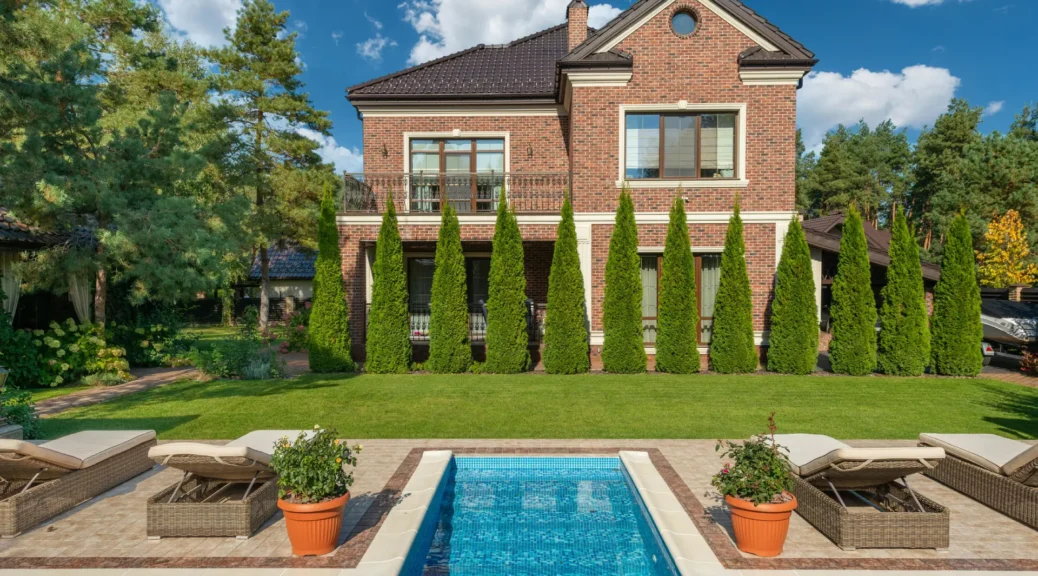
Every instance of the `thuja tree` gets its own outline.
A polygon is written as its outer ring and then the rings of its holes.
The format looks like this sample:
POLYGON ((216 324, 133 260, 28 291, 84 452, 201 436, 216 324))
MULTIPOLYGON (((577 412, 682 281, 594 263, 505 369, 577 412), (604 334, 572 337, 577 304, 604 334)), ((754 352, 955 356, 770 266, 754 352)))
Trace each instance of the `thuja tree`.
POLYGON ((794 217, 786 234, 776 277, 768 354, 768 369, 775 372, 794 374, 810 374, 817 364, 819 337, 819 326, 815 288, 810 251, 799 219, 794 217))
POLYGON ((830 310, 832 325, 832 339, 830 345, 830 359, 833 370, 837 373, 855 375, 865 375, 873 372, 877 364, 876 351, 877 341, 875 329, 877 314, 871 279, 871 271, 866 239, 860 214, 855 207, 851 207, 846 216, 843 227, 837 271, 832 287, 832 302, 830 310))
POLYGON ((460 227, 456 213, 448 202, 444 205, 435 256, 435 268, 431 290, 430 347, 428 366, 435 373, 463 373, 469 369, 472 359, 469 331, 465 264, 460 235, 460 227))
POLYGON ((604 369, 609 372, 620 373, 637 373, 646 371, 647 360, 643 340, 642 315, 642 287, 640 275, 640 259, 637 251, 638 241, 633 202, 626 186, 621 193, 610 243, 605 275, 606 281, 603 315, 604 343, 601 355, 604 369))
POLYGON ((506 374, 523 372, 529 368, 530 358, 528 347, 529 337, 527 328, 526 283, 522 237, 515 214, 508 206, 504 187, 499 200, 490 267, 488 300, 487 304, 486 367, 489 372, 506 374))
POLYGON ((375 260, 372 271, 373 280, 371 309, 366 347, 367 351, 366 371, 374 373, 403 373, 408 372, 412 355, 408 306, 408 297, 404 266, 403 248, 391 191, 386 203, 387 208, 383 218, 377 241, 375 260))
POLYGON ((658 331, 656 345, 656 371, 683 374, 698 372, 699 366, 697 327, 699 320, 696 297, 694 257, 691 251, 684 201, 679 193, 672 204, 664 254, 658 315, 658 331))
POLYGON ((752 294, 746 265, 742 223, 739 204, 737 199, 733 215, 729 221, 721 264, 720 277, 713 319, 713 329, 710 351, 710 363, 713 370, 722 373, 745 373, 755 371, 758 365, 758 358, 754 341, 752 309, 752 294))
POLYGON ((343 285, 338 228, 336 222, 336 210, 335 197, 331 187, 325 186, 318 226, 318 254, 313 285, 314 296, 309 328, 309 360, 311 371, 318 373, 346 372, 355 370, 356 366, 351 356, 351 344, 348 306, 343 285))
POLYGON ((900 205, 896 211, 889 251, 890 263, 886 275, 886 284, 881 292, 882 302, 879 314, 881 329, 878 340, 878 366, 881 371, 889 375, 912 376, 921 375, 930 361, 930 337, 919 248, 900 205))
POLYGON ((952 221, 947 242, 944 247, 940 280, 936 286, 934 299, 933 332, 933 367, 938 374, 958 376, 976 376, 982 368, 983 358, 980 346, 983 334, 983 329, 980 318, 981 301, 969 224, 965 216, 961 214, 952 221))
POLYGON ((586 319, 584 284, 580 265, 572 206, 567 193, 562 210, 561 222, 558 227, 550 272, 544 342, 543 362, 546 372, 553 374, 570 374, 585 373, 590 369, 589 346, 586 319))

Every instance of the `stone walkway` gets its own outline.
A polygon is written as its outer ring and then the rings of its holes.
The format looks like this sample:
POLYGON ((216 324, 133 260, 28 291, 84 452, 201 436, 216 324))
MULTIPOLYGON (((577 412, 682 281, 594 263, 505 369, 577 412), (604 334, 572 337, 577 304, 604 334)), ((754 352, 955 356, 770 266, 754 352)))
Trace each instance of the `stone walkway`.
POLYGON ((160 368, 138 369, 130 370, 136 379, 128 383, 108 387, 96 388, 75 392, 70 394, 41 401, 36 406, 38 414, 42 417, 48 417, 70 409, 101 403, 117 397, 161 386, 185 379, 197 379, 201 374, 192 367, 185 368, 160 368))

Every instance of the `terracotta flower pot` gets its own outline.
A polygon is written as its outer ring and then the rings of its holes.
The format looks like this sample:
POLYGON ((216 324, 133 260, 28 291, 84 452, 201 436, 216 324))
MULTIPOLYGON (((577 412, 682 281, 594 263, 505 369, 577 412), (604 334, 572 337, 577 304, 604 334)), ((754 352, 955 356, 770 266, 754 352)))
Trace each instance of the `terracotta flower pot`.
POLYGON ((787 534, 792 511, 797 508, 797 500, 792 495, 787 493, 791 500, 785 503, 756 505, 752 502, 726 495, 725 500, 729 507, 737 545, 741 551, 764 557, 772 557, 781 554, 787 534))
POLYGON ((343 512, 350 498, 348 493, 338 498, 314 504, 295 504, 279 499, 278 506, 284 513, 288 535, 294 554, 298 556, 323 555, 332 552, 336 547, 342 523, 343 512))

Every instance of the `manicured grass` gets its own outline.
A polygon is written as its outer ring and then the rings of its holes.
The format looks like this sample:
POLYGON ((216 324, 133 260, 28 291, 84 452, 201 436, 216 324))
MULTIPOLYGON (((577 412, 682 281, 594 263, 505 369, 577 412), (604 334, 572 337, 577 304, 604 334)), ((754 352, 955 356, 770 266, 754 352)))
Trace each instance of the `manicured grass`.
POLYGON ((88 389, 92 387, 79 383, 71 385, 48 388, 35 388, 26 390, 32 395, 33 402, 39 402, 48 399, 67 395, 79 391, 88 389))
POLYGON ((58 415, 42 422, 48 438, 86 429, 156 429, 163 439, 231 439, 255 429, 303 429, 318 424, 336 427, 345 438, 738 438, 762 431, 768 414, 774 410, 781 432, 825 433, 838 438, 913 438, 924 431, 949 433, 990 432, 1018 438, 1038 438, 1038 390, 989 380, 923 378, 740 376, 646 376, 599 375, 575 376, 524 375, 512 376, 369 375, 328 377, 312 375, 285 381, 246 381, 182 382, 58 415))
POLYGON ((197 336, 196 347, 201 350, 211 349, 217 343, 231 340, 238 330, 236 327, 218 326, 206 326, 197 328, 188 328, 184 331, 191 335, 197 336))

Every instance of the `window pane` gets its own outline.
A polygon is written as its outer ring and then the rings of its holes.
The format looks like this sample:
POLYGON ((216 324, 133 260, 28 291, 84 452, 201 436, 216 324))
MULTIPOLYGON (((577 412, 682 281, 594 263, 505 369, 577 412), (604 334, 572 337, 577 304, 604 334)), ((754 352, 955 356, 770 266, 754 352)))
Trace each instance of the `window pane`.
POLYGON ((504 172, 504 152, 478 152, 476 167, 477 172, 504 172))
POLYGON ((692 116, 664 116, 664 177, 696 178, 696 118, 692 116))
POLYGON ((659 260, 657 255, 641 256, 641 279, 643 294, 642 309, 644 342, 653 344, 656 340, 657 323, 655 319, 658 315, 658 264, 659 260))
POLYGON ((702 322, 702 342, 709 343, 712 331, 712 319, 714 313, 716 297, 720 279, 720 267, 721 255, 717 254, 701 255, 701 272, 699 301, 701 306, 701 318, 705 318, 702 322))
POLYGON ((440 165, 440 157, 438 153, 414 153, 411 155, 412 161, 412 172, 418 172, 420 171, 438 173, 440 165))
POLYGON ((408 260, 408 277, 410 325, 413 338, 423 338, 428 336, 430 313, 431 290, 433 274, 435 266, 434 260, 429 258, 413 258, 408 260))
POLYGON ((504 151, 504 140, 477 140, 477 144, 476 148, 481 151, 485 150, 500 151, 504 151))
POLYGON ((412 150, 417 151, 421 150, 426 151, 439 151, 439 141, 433 140, 412 140, 411 142, 412 150))
POLYGON ((485 338, 486 326, 486 321, 483 315, 482 309, 479 305, 480 300, 486 302, 489 298, 489 278, 490 260, 486 258, 466 258, 467 270, 467 284, 470 319, 470 327, 473 337, 485 338))
POLYGON ((643 178, 659 178, 659 139, 660 117, 656 115, 631 114, 626 117, 626 157, 625 176, 632 179, 643 178))
POLYGON ((469 173, 471 169, 471 154, 453 154, 445 156, 446 172, 450 173, 455 172, 460 172, 469 173))
POLYGON ((702 145, 701 178, 735 178, 735 114, 708 114, 701 117, 702 127, 701 131, 702 145))
POLYGON ((472 145, 471 140, 447 140, 444 147, 445 151, 469 151, 472 149, 472 145))

